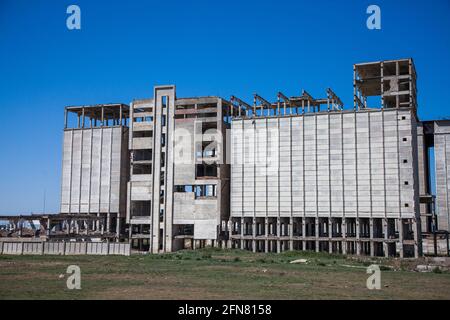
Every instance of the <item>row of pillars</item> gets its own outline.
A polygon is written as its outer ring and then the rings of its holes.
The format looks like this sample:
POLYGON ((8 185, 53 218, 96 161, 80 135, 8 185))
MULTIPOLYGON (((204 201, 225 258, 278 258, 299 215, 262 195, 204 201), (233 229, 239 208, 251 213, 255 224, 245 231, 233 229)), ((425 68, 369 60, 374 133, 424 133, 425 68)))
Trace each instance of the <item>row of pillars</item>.
MULTIPOLYGON (((376 247, 377 243, 382 243, 385 256, 390 251, 388 247, 389 243, 399 242, 399 253, 400 257, 404 257, 403 243, 406 239, 414 241, 414 256, 419 257, 419 252, 417 222, 413 219, 371 218, 290 218, 233 218, 232 235, 235 238, 239 237, 243 240, 240 244, 241 249, 246 249, 244 237, 288 237, 293 239, 285 240, 272 240, 277 242, 277 246, 282 246, 281 241, 289 241, 289 250, 293 250, 294 244, 293 245, 294 238, 313 238, 316 244, 314 250, 319 251, 319 238, 329 238, 330 244, 333 238, 339 238, 345 242, 348 237, 350 242, 355 242, 355 251, 358 255, 361 251, 361 246, 370 246, 363 250, 373 256, 377 250, 376 247), (298 230, 294 233, 294 221, 296 221, 297 229, 301 223, 301 232, 298 230), (261 231, 264 226, 264 232, 261 231)), ((270 244, 266 241, 265 250, 267 251, 270 244)), ((253 244, 251 250, 256 251, 256 244, 253 244)), ((346 245, 343 245, 342 254, 346 251, 346 245)), ((306 241, 301 247, 305 251, 306 241)), ((280 252, 279 247, 275 252, 280 252)), ((256 238, 250 241, 257 241, 256 238)))

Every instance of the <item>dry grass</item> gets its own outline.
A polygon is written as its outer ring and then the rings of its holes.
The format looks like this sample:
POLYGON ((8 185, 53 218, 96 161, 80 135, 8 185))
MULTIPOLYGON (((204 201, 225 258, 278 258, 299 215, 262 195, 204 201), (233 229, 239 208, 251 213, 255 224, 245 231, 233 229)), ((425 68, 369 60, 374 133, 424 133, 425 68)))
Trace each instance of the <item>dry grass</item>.
POLYGON ((450 299, 450 274, 446 272, 440 274, 434 273, 420 273, 411 271, 418 262, 382 259, 378 261, 368 261, 333 255, 298 252, 290 252, 282 254, 257 254, 235 250, 222 250, 206 249, 197 251, 186 251, 172 254, 123 257, 115 256, 0 256, 0 299, 450 299), (394 267, 395 271, 382 271, 382 290, 367 290, 366 285, 367 276, 365 267, 372 263, 394 267), (80 265, 82 275, 82 290, 67 290, 66 285, 66 267, 72 264, 80 265), (308 264, 290 264, 289 262, 299 258, 308 258, 308 264))

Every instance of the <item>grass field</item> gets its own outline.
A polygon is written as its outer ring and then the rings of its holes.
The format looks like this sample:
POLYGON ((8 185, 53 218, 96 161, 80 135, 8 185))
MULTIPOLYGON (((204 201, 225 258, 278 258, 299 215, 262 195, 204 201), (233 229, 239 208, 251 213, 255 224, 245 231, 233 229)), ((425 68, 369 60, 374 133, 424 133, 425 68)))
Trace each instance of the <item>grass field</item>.
POLYGON ((406 260, 381 259, 369 261, 335 255, 301 252, 288 252, 280 254, 259 254, 234 250, 205 249, 196 251, 185 251, 176 253, 159 255, 105 256, 0 256, 0 299, 450 299, 450 273, 446 272, 419 273, 411 271, 413 262, 406 260), (373 263, 381 264, 381 290, 367 290, 366 285, 366 266, 373 263), (70 290, 66 288, 67 267, 74 264, 81 268, 81 290, 70 290), (288 262, 301 258, 307 259, 308 263, 292 264, 288 262))

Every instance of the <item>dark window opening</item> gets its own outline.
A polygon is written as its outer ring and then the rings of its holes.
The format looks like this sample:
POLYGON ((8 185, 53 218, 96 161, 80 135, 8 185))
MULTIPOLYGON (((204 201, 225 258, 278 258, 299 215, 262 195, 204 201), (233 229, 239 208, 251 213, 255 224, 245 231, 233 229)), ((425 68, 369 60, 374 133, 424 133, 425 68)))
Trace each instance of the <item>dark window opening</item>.
POLYGON ((153 132, 151 131, 133 131, 133 138, 151 137, 153 136, 153 132))
POLYGON ((160 175, 160 185, 163 186, 165 181, 165 177, 164 172, 161 172, 160 175))
POLYGON ((196 167, 196 177, 199 178, 217 178, 217 165, 197 164, 196 167))
POLYGON ((152 168, 151 164, 133 164, 133 174, 151 174, 152 168))
POLYGON ((152 159, 152 150, 150 149, 144 149, 140 150, 134 150, 133 153, 133 161, 151 161, 152 159))
POLYGON ((150 216, 151 214, 151 201, 132 201, 131 204, 131 217, 140 216, 150 216))
POLYGON ((194 225, 192 224, 187 224, 185 225, 174 225, 175 233, 175 235, 182 235, 193 236, 194 234, 194 225))
POLYGON ((165 165, 165 152, 162 152, 161 155, 161 167, 164 167, 165 165))

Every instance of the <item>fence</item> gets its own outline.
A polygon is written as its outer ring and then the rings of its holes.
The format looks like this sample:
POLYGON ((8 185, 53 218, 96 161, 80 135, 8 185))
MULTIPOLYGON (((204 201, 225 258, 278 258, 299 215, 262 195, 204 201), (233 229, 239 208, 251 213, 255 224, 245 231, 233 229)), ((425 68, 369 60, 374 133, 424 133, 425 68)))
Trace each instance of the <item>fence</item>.
POLYGON ((39 241, 35 242, 9 241, 0 241, 0 254, 11 255, 121 255, 130 256, 130 243, 117 243, 95 242, 55 242, 39 241))

